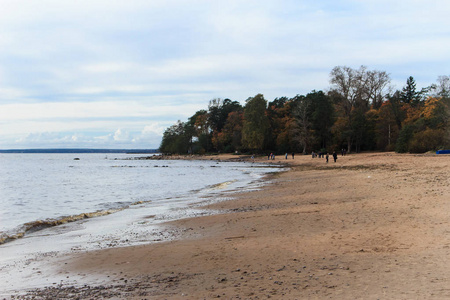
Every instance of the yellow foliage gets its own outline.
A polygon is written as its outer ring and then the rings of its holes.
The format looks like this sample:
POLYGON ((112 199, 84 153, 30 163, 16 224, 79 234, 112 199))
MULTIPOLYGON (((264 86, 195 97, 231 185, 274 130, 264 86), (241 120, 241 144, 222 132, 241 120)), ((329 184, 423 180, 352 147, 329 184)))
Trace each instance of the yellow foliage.
POLYGON ((415 107, 411 106, 407 107, 404 106, 403 108, 406 108, 406 117, 403 123, 406 124, 411 124, 418 120, 421 117, 422 111, 420 107, 415 107))
POLYGON ((428 119, 432 118, 435 114, 440 102, 441 98, 430 97, 425 101, 425 105, 424 108, 422 112, 423 117, 424 117, 428 119))

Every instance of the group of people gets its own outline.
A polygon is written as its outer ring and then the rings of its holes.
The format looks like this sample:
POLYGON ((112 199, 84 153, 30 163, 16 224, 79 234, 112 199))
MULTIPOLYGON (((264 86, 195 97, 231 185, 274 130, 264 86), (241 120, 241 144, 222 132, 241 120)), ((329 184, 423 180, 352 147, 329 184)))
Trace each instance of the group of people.
MULTIPOLYGON (((294 151, 293 153, 292 151, 292 159, 294 159, 295 155, 294 151)), ((285 159, 288 159, 288 153, 285 153, 285 159)))
MULTIPOLYGON (((322 158, 326 158, 326 161, 328 164, 329 160, 329 154, 328 152, 324 153, 325 152, 315 153, 313 150, 312 154, 312 158, 316 158, 317 157, 322 158)), ((337 154, 335 150, 332 154, 335 163, 337 160, 337 154)), ((342 153, 344 153, 343 151, 342 153)))
MULTIPOLYGON (((269 155, 268 153, 268 160, 275 160, 275 155, 274 153, 270 153, 269 155)), ((295 157, 295 153, 293 151, 292 153, 292 159, 296 158, 295 157)), ((288 159, 288 153, 285 153, 285 159, 288 159)))
MULTIPOLYGON (((326 158, 326 161, 328 164, 329 160, 329 154, 328 152, 324 153, 326 152, 315 153, 313 150, 312 154, 312 158, 316 158, 317 157, 322 158, 326 158)), ((268 153, 268 160, 275 160, 275 155, 274 153, 270 153, 269 155, 268 153)), ((335 150, 332 154, 333 160, 334 158, 334 162, 336 162, 338 156, 335 150)), ((341 150, 342 156, 345 156, 346 152, 345 148, 341 150)), ((285 153, 285 159, 288 159, 288 153, 285 153)), ((292 159, 294 159, 295 155, 294 151, 292 154, 292 159)), ((255 156, 252 156, 252 160, 254 157, 255 156)))

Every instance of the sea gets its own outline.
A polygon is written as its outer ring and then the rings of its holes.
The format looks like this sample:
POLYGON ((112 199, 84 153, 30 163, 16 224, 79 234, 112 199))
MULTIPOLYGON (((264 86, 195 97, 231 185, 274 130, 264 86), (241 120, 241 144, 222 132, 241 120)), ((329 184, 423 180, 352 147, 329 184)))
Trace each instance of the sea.
MULTIPOLYGON (((284 170, 281 166, 243 161, 230 162, 211 160, 175 160, 147 159, 150 154, 98 153, 0 153, 0 271, 0 296, 9 296, 27 289, 65 283, 59 274, 51 271, 66 254, 109 248, 162 242, 179 238, 185 229, 168 225, 169 221, 192 217, 222 213, 202 207, 207 204, 229 200, 240 192, 258 189, 268 182, 265 178, 267 174, 284 170)), ((70 284, 79 284, 89 279, 72 277, 70 284)))
MULTIPOLYGON (((90 227, 90 220, 102 218, 102 228, 98 228, 97 220, 95 230, 113 236, 117 231, 115 239, 131 228, 136 231, 136 224, 145 225, 152 225, 170 220, 208 213, 198 207, 212 201, 222 201, 236 192, 259 188, 263 183, 262 179, 267 173, 280 171, 280 166, 273 166, 248 162, 223 162, 212 160, 159 160, 145 159, 149 154, 142 154, 60 153, 30 154, 16 153, 0 154, 0 244, 13 243, 20 239, 42 235, 44 230, 46 235, 50 234, 60 235, 59 230, 48 231, 53 227, 64 227, 65 231, 79 231, 80 223, 84 227, 90 227)), ((146 237, 135 233, 136 239, 128 236, 128 244, 145 242, 146 237)), ((143 228, 147 226, 137 226, 143 228)))

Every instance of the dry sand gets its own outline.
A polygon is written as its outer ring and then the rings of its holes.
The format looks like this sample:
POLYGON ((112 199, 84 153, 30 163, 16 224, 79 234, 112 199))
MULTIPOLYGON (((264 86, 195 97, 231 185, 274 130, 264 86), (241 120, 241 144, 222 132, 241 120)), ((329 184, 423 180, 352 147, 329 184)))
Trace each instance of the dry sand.
MULTIPOLYGON (((337 163, 307 156, 296 156, 295 160, 278 157, 276 162, 289 163, 292 168, 287 172, 273 175, 272 183, 261 190, 239 194, 236 199, 214 204, 211 208, 224 210, 223 214, 180 220, 166 225, 184 230, 182 239, 163 243, 123 248, 115 248, 78 254, 65 258, 58 271, 69 277, 73 274, 107 278, 111 281, 99 286, 91 284, 75 288, 62 286, 47 288, 27 294, 30 298, 34 296, 64 299, 114 298, 121 299, 267 299, 450 299, 450 155, 401 155, 390 152, 339 156, 337 163)), ((256 159, 266 162, 268 157, 256 159)))

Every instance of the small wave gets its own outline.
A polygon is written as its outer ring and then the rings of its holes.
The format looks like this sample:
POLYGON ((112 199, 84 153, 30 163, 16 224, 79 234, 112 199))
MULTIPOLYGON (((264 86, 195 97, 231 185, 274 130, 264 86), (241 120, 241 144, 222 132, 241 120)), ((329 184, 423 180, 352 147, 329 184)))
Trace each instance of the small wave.
POLYGON ((130 202, 114 203, 121 206, 117 207, 110 207, 103 210, 99 210, 94 212, 83 213, 75 215, 66 216, 59 218, 55 219, 51 219, 39 220, 26 223, 22 225, 14 230, 7 232, 0 232, 0 245, 23 237, 28 234, 48 228, 85 219, 103 216, 115 213, 121 211, 130 207, 131 206, 135 206, 145 204, 152 202, 151 200, 138 200, 140 201, 130 202))
POLYGON ((238 180, 230 180, 232 181, 228 181, 211 185, 206 188, 208 190, 219 190, 227 188, 229 185, 237 181, 238 180))
MULTIPOLYGON (((57 219, 53 219, 39 220, 26 223, 21 226, 17 229, 13 231, 9 232, 0 232, 0 245, 17 239, 22 238, 27 234, 42 230, 47 228, 65 224, 85 219, 103 216, 118 212, 127 208, 125 207, 100 211, 86 213, 82 213, 77 215, 65 216, 57 219)), ((141 204, 142 200, 132 204, 133 205, 141 204)))
POLYGON ((115 165, 110 167, 114 168, 135 168, 138 166, 124 165, 115 165))
POLYGON ((144 204, 153 202, 150 200, 140 200, 135 202, 134 202, 129 205, 132 206, 144 204))
POLYGON ((199 193, 203 191, 209 192, 207 191, 221 190, 226 188, 230 185, 235 182, 237 182, 236 178, 235 180, 228 181, 210 185, 208 185, 202 188, 198 189, 191 190, 192 193, 199 193))

